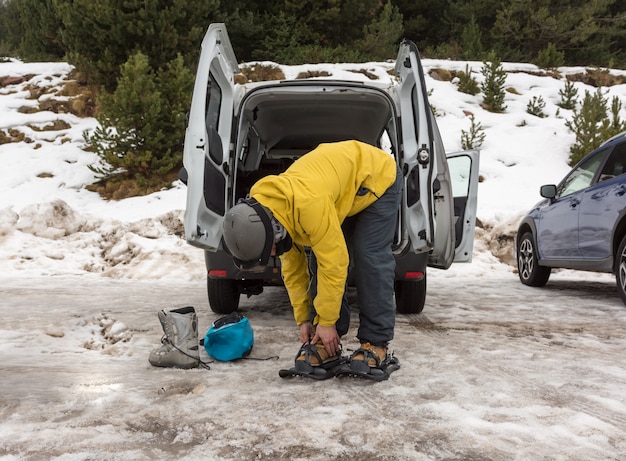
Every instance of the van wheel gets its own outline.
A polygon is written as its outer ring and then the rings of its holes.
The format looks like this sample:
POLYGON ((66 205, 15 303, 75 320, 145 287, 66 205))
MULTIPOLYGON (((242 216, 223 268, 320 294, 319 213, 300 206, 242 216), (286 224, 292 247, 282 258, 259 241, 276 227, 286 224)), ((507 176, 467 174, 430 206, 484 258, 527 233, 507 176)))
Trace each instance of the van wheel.
POLYGON ((617 252, 618 257, 616 261, 615 268, 615 272, 618 291, 620 297, 623 303, 626 304, 626 236, 624 236, 619 246, 618 253, 617 252))
POLYGON ((521 282, 525 285, 536 287, 541 287, 545 285, 550 277, 551 267, 540 266, 538 263, 538 253, 536 249, 532 233, 527 231, 522 236, 518 243, 517 256, 518 274, 521 282))
POLYGON ((422 312, 425 306, 426 292, 426 288, 427 284, 426 279, 426 273, 424 273, 424 278, 419 281, 396 281, 394 286, 395 292, 395 297, 397 313, 404 314, 418 314, 422 312))
POLYGON ((236 280, 228 279, 213 279, 207 276, 207 286, 208 298, 211 310, 218 314, 230 314, 238 309, 240 295, 236 280))

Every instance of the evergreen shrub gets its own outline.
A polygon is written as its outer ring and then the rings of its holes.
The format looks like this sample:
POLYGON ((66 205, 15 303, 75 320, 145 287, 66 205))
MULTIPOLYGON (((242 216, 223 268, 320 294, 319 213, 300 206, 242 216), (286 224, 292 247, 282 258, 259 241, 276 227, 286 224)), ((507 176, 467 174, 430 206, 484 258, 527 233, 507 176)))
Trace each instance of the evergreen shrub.
POLYGON ((561 66, 564 64, 565 58, 564 52, 558 51, 554 43, 550 42, 546 48, 538 52, 535 64, 540 67, 546 69, 553 69, 561 66))
POLYGON ((487 60, 483 62, 481 70, 484 80, 481 85, 481 90, 484 96, 483 105, 485 109, 495 113, 501 113, 505 111, 506 107, 504 103, 506 74, 501 64, 500 60, 496 57, 495 52, 491 51, 488 56, 487 60))
POLYGON ((100 165, 90 167, 102 181, 129 179, 135 180, 140 188, 154 188, 167 187, 172 180, 168 173, 181 166, 185 126, 185 112, 189 106, 193 77, 180 56, 168 64, 165 69, 151 70, 147 55, 137 52, 123 65, 115 92, 111 95, 103 91, 99 100, 100 108, 97 118, 100 125, 93 133, 84 135, 90 147, 100 157, 100 165))
POLYGON ((578 101, 578 90, 574 86, 573 82, 566 80, 565 84, 563 89, 559 90, 560 101, 557 105, 563 109, 572 110, 575 108, 578 101))
POLYGON ((470 116, 470 128, 468 132, 461 130, 461 146, 463 150, 467 150, 478 149, 482 146, 486 138, 486 134, 480 122, 476 122, 475 117, 472 113, 470 116))
POLYGON ((457 77, 459 78, 458 89, 460 91, 467 94, 474 95, 480 93, 480 87, 476 79, 472 75, 472 70, 466 63, 465 71, 458 72, 457 77))
POLYGON ((586 155, 598 147, 605 141, 617 134, 626 130, 626 122, 621 120, 619 114, 623 105, 617 96, 613 97, 610 110, 611 116, 609 117, 608 100, 600 87, 593 94, 587 90, 580 108, 574 111, 572 119, 566 121, 566 126, 576 135, 576 141, 570 148, 570 166, 574 165, 586 155))
POLYGON ((528 103, 526 112, 532 115, 542 118, 546 117, 546 114, 542 111, 546 108, 546 103, 542 97, 543 96, 534 96, 528 103))

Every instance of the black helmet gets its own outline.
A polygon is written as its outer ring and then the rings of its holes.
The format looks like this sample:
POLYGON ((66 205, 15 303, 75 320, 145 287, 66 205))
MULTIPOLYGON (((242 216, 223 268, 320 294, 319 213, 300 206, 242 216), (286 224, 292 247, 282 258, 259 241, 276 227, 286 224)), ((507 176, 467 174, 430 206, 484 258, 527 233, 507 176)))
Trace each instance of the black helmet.
POLYGON ((263 271, 268 263, 274 241, 274 232, 272 226, 270 213, 253 198, 239 200, 238 204, 228 210, 225 216, 223 226, 223 237, 226 248, 233 257, 236 266, 242 270, 253 271, 263 271))

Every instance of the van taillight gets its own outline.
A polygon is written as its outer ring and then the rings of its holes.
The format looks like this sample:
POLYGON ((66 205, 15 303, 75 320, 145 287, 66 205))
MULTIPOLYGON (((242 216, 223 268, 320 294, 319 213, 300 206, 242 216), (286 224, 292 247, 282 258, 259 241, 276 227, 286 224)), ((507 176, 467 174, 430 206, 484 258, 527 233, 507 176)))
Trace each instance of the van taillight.
POLYGON ((209 272, 209 276, 212 277, 216 277, 223 278, 227 276, 227 271, 225 270, 210 270, 209 272))
POLYGON ((408 280, 420 280, 424 278, 424 273, 419 271, 414 271, 416 272, 405 272, 405 278, 408 280))

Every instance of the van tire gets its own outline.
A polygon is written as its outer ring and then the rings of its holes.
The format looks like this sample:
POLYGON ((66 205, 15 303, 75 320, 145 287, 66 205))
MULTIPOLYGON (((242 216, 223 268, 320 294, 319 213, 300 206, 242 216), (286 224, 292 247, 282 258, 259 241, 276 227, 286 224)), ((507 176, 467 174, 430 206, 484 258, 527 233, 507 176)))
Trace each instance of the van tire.
POLYGON ((231 279, 214 279, 207 276, 207 289, 209 304, 212 311, 218 314, 229 314, 237 310, 239 305, 240 294, 238 288, 238 281, 231 279))
POLYGON ((425 305, 427 280, 426 277, 426 273, 424 273, 424 278, 419 281, 396 281, 394 286, 396 306, 397 313, 402 314, 418 314, 422 312, 425 305))

